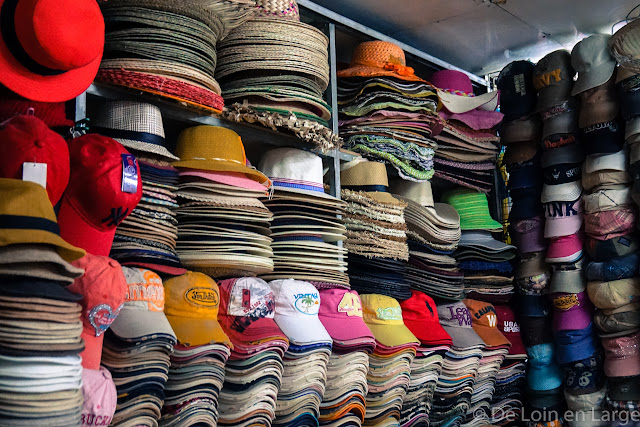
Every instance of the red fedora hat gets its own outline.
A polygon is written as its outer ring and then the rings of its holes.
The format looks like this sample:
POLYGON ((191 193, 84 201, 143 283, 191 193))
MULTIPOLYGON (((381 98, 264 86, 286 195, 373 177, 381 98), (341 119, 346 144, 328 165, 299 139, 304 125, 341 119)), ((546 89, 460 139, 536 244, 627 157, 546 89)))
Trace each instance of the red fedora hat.
POLYGON ((64 101, 75 97, 84 91, 91 83, 97 73, 104 47, 104 20, 96 0, 0 0, 0 83, 22 96, 36 101, 55 102, 64 101))

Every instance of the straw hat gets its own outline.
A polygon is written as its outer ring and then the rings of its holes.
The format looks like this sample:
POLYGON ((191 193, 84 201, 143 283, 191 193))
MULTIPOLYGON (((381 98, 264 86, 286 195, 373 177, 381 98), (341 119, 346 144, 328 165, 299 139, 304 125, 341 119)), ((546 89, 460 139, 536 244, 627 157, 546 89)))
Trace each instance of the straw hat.
POLYGON ((620 28, 609 40, 608 45, 612 55, 622 67, 632 70, 640 74, 640 20, 637 19, 620 28))
POLYGON ((410 81, 425 81, 415 75, 413 68, 407 67, 404 52, 400 47, 390 42, 382 41, 368 41, 359 44, 355 49, 353 53, 349 68, 337 72, 338 78, 355 77, 366 77, 387 76, 410 81))
POLYGON ((259 13, 272 17, 275 17, 283 19, 288 19, 296 21, 300 21, 299 9, 296 0, 255 0, 256 6, 258 9, 259 13))
POLYGON ((387 192, 388 185, 388 179, 386 167, 384 163, 362 160, 358 160, 344 164, 341 170, 341 186, 346 189, 363 192, 368 196, 379 203, 395 205, 405 205, 387 192))
MULTIPOLYGON (((491 92, 476 96, 473 92, 473 88, 469 76, 462 72, 455 70, 442 70, 434 73, 431 78, 432 84, 438 88, 438 94, 443 105, 446 109, 452 113, 466 113, 476 109, 479 109, 486 112, 492 112, 497 108, 498 102, 498 91, 491 92)), ((500 114, 499 118, 503 117, 500 114)))

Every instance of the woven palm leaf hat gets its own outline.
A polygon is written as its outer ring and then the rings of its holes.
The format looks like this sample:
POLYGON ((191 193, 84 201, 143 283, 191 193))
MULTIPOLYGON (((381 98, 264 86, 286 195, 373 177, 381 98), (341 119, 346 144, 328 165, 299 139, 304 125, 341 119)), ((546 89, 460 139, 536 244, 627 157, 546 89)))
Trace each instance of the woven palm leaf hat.
POLYGON ((220 18, 224 25, 224 30, 221 36, 221 40, 233 29, 256 16, 260 11, 257 1, 251 0, 190 0, 210 10, 220 18))
POLYGON ((213 10, 193 2, 174 2, 166 0, 109 0, 100 3, 105 20, 106 29, 105 42, 105 53, 96 80, 114 85, 123 86, 151 93, 219 113, 224 106, 219 85, 214 77, 217 61, 216 44, 225 31, 225 24, 213 10))

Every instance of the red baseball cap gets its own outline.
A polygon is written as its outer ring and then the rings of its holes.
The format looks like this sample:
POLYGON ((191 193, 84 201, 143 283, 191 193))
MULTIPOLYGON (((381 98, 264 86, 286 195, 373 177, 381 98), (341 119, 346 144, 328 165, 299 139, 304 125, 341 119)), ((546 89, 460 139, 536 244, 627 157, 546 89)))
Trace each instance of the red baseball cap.
POLYGON ((142 196, 142 186, 139 167, 135 158, 118 142, 110 138, 95 134, 88 134, 69 141, 69 149, 71 164, 71 174, 68 187, 63 196, 58 218, 62 237, 67 241, 85 249, 89 253, 108 256, 113 242, 116 227, 127 217, 140 201, 142 196), (135 183, 135 190, 128 188, 130 192, 122 191, 126 180, 135 183), (137 175, 137 181, 132 181, 133 174, 137 175))
POLYGON ((527 353, 521 337, 520 326, 516 319, 515 313, 513 311, 509 306, 503 305, 495 305, 494 307, 497 317, 497 328, 511 343, 508 354, 511 355, 522 355, 526 356, 527 353))
POLYGON ((444 330, 440 324, 436 305, 433 299, 423 292, 412 290, 412 294, 410 298, 404 301, 400 302, 400 305, 405 326, 418 338, 422 344, 429 345, 452 345, 452 340, 449 334, 444 330))
POLYGON ((58 134, 48 128, 45 123, 33 115, 18 115, 5 122, 0 127, 0 176, 4 178, 23 179, 23 166, 25 162, 46 164, 46 189, 52 205, 56 205, 62 196, 69 181, 70 169, 69 152, 66 141, 58 134))
POLYGON ((43 121, 48 127, 60 132, 68 131, 75 124, 70 111, 72 102, 67 103, 63 102, 42 102, 26 99, 3 87, 0 87, 0 123, 1 123, 17 115, 32 115, 43 121))
POLYGON ((100 368, 100 364, 104 337, 103 333, 107 330, 118 315, 124 302, 128 290, 128 286, 120 264, 116 261, 107 257, 88 254, 72 263, 74 266, 85 269, 84 275, 77 279, 68 287, 70 291, 81 295, 83 330, 81 335, 85 342, 85 350, 81 353, 83 368, 96 370, 100 368))
POLYGON ((89 86, 96 76, 103 53, 105 28, 104 20, 97 2, 93 0, 0 0, 0 18, 2 22, 2 31, 0 35, 0 83, 20 95, 33 100, 52 102, 66 101, 79 95, 89 86))
POLYGON ((318 315, 320 320, 332 339, 342 342, 364 338, 369 338, 374 339, 374 335, 363 321, 362 306, 360 297, 357 292, 344 289, 333 288, 331 289, 325 289, 320 291, 320 307, 318 315))

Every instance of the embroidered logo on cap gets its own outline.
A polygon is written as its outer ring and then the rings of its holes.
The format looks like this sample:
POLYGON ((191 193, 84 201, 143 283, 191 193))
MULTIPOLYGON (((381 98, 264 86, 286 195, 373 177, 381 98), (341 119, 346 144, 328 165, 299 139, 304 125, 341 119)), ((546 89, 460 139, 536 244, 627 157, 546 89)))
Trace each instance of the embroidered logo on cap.
POLYGON ((164 311, 164 307, 165 295, 162 281, 157 274, 149 270, 141 270, 144 282, 138 283, 129 283, 128 287, 128 291, 125 298, 125 302, 135 302, 146 303, 148 311, 159 312, 164 311))
POLYGON ((506 333, 518 333, 520 332, 520 328, 519 324, 515 321, 504 321, 503 330, 506 333))
POLYGON ((219 298, 218 293, 214 290, 210 288, 198 287, 188 289, 185 294, 185 299, 191 303, 197 306, 214 307, 218 306, 219 302, 219 298))
POLYGON ((555 297, 553 300, 554 306, 559 309, 565 311, 569 310, 572 308, 580 305, 577 294, 570 294, 563 296, 559 297, 555 297))
POLYGON ((359 317, 363 317, 361 300, 358 295, 350 292, 346 292, 339 303, 337 309, 338 312, 345 313, 350 317, 356 316, 359 317))
POLYGON ((122 304, 115 310, 107 304, 101 304, 92 308, 87 314, 90 324, 95 328, 95 336, 97 337, 106 331, 117 317, 123 305, 122 304))
POLYGON ((400 306, 393 306, 391 307, 380 307, 376 309, 376 315, 378 319, 385 320, 402 320, 402 312, 400 306))
POLYGON ((243 316, 255 318, 260 318, 264 317, 273 318, 275 307, 274 295, 266 283, 262 284, 252 279, 250 280, 238 279, 231 289, 227 314, 233 316, 243 316))
POLYGON ((302 313, 308 315, 314 315, 318 314, 320 305, 320 301, 318 293, 307 293, 305 294, 298 294, 294 295, 295 301, 294 305, 297 310, 302 313))
POLYGON ((561 81, 561 69, 559 68, 554 70, 534 76, 534 85, 537 90, 542 88, 547 87, 554 81, 558 82, 561 81))
POLYGON ((458 307, 454 309, 455 306, 448 306, 452 320, 457 320, 460 326, 466 325, 471 327, 472 323, 471 315, 467 307, 458 307))

